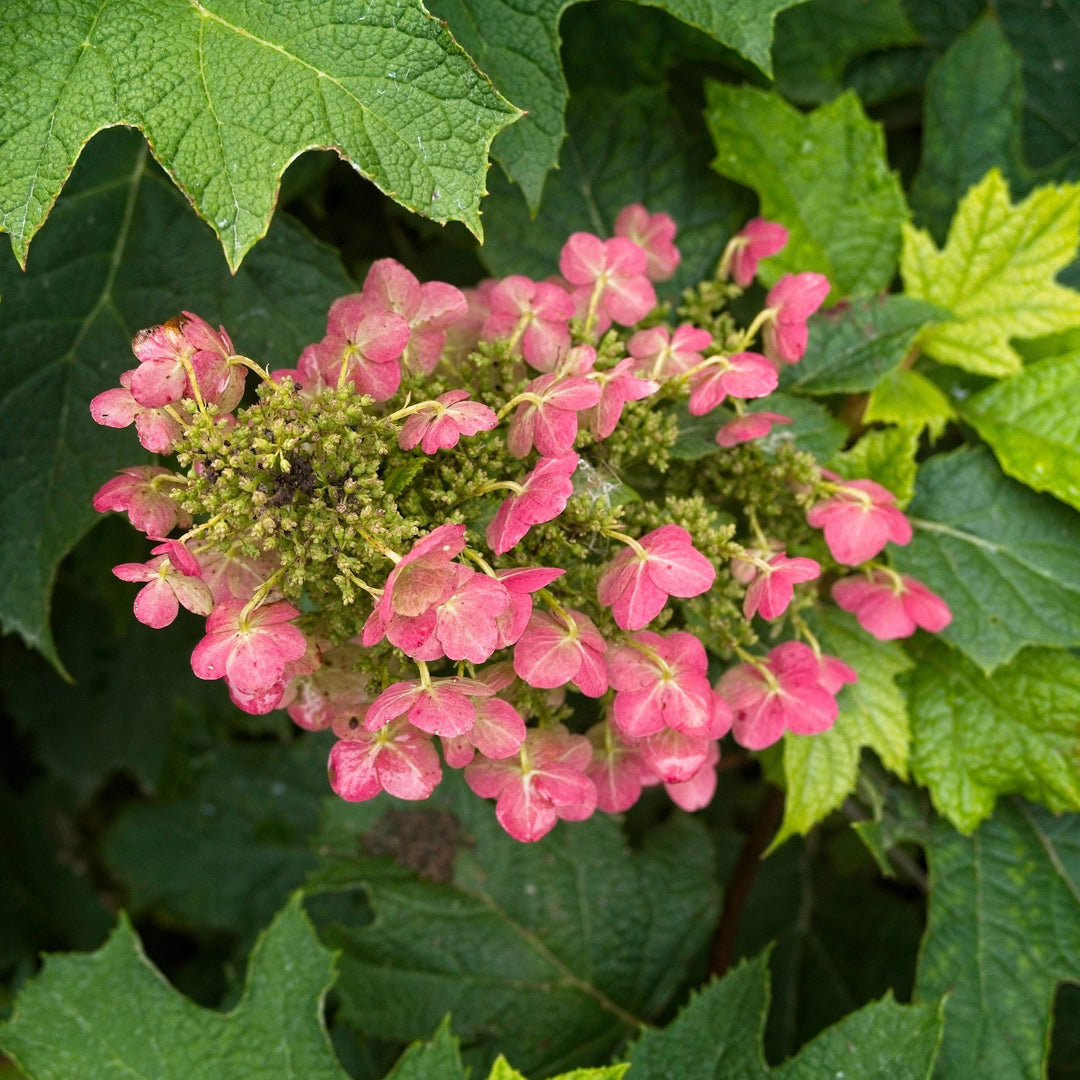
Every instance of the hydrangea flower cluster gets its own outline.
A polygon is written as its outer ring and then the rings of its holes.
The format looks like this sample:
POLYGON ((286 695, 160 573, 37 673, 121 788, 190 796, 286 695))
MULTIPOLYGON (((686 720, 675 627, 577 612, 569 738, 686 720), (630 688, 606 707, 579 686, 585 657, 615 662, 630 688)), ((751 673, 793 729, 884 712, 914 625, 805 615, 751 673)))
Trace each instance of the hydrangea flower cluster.
POLYGON ((671 217, 632 205, 619 214, 612 239, 576 232, 563 247, 558 274, 539 282, 518 274, 469 289, 420 281, 392 258, 373 264, 360 291, 331 305, 324 338, 304 349, 293 369, 270 372, 236 351, 227 333, 189 312, 139 334, 132 345, 137 364, 90 404, 95 421, 115 428, 134 424, 141 445, 178 463, 127 468, 99 489, 94 507, 123 513, 153 543, 147 563, 116 566, 117 577, 143 585, 134 600, 135 617, 153 628, 172 623, 181 605, 207 621, 190 663, 199 679, 223 679, 236 706, 252 714, 281 708, 306 731, 333 729, 329 784, 345 800, 427 798, 448 769, 458 769, 512 837, 537 841, 559 821, 628 810, 647 786, 662 784, 675 804, 692 811, 707 804, 715 791, 723 738, 757 751, 788 735, 809 737, 828 729, 838 715, 837 694, 857 675, 842 659, 825 654, 812 631, 812 609, 831 598, 880 640, 945 627, 951 616, 939 597, 877 559, 887 544, 907 544, 912 530, 890 492, 869 480, 845 480, 822 468, 783 434, 790 417, 758 407, 777 389, 781 366, 800 362, 807 345, 807 320, 829 294, 827 279, 811 272, 783 276, 747 327, 739 327, 729 308, 788 238, 783 227, 757 218, 730 241, 713 279, 684 294, 682 306, 658 305, 654 284, 671 277, 680 261, 671 217), (682 433, 708 417, 718 450, 691 462, 677 452, 682 433), (591 698, 597 722, 581 731, 572 701, 591 698))

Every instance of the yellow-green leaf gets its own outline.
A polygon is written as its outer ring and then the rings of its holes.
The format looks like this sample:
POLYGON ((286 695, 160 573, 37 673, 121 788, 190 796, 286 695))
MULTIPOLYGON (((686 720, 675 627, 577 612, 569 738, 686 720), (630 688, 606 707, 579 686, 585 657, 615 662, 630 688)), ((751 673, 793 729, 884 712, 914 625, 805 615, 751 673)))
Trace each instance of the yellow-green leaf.
POLYGON ((879 422, 914 426, 927 428, 932 442, 940 437, 947 422, 956 417, 956 412, 946 395, 932 382, 919 372, 902 367, 885 376, 872 391, 863 414, 864 423, 879 422))
POLYGON ((960 203, 944 248, 939 250, 927 232, 905 225, 900 263, 906 294, 951 309, 957 321, 929 328, 918 340, 924 352, 942 362, 988 376, 1008 376, 1021 370, 1022 358, 1010 343, 1010 338, 1033 338, 1080 324, 1080 293, 1057 283, 1054 276, 1074 259, 1080 237, 1080 184, 1039 187, 1020 203, 1011 204, 1006 181, 996 168, 969 190, 960 203))
POLYGON ((918 448, 921 425, 903 425, 868 431, 848 451, 835 454, 829 465, 846 479, 869 478, 885 487, 895 495, 899 506, 905 507, 914 495, 917 466, 915 458, 918 448))

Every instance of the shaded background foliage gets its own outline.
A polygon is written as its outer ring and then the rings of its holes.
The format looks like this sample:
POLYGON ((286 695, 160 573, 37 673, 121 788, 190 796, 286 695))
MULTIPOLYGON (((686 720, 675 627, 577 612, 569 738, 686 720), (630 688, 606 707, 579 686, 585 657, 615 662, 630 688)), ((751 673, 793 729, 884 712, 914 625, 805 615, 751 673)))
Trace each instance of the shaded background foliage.
MULTIPOLYGON (((377 87, 397 95, 421 144, 404 183, 376 139, 294 123, 268 155, 265 131, 220 148, 221 161, 263 154, 245 183, 243 230, 223 217, 202 157, 177 155, 139 94, 84 113, 52 102, 79 147, 101 125, 141 127, 98 133, 75 160, 47 160, 31 215, 23 170, 0 165, 0 215, 21 259, 0 257, 0 601, 3 722, 0 740, 0 1010, 29 988, 3 1043, 34 1077, 92 1075, 84 1059, 33 1061, 34 994, 82 969, 53 961, 38 982, 39 952, 97 949, 124 908, 133 922, 110 939, 101 969, 134 996, 148 974, 138 948, 193 1002, 247 1016, 252 1034, 279 1023, 261 989, 316 1002, 331 980, 324 946, 342 950, 327 1012, 333 1054, 315 1025, 295 1031, 312 1056, 307 1075, 484 1076, 500 1052, 530 1077, 629 1059, 631 1076, 825 1075, 857 1043, 846 1076, 876 1076, 898 1042, 911 1051, 888 1076, 1075 1077, 1080 984, 1080 501, 1080 309, 1075 186, 1013 209, 1007 201, 1080 177, 1080 5, 1072 0, 846 0, 553 4, 450 0, 431 6, 489 82, 418 5, 366 5, 382 29, 373 62, 399 61, 414 38, 440 52, 450 126, 482 106, 483 134, 436 179, 422 142, 440 135, 382 64, 377 87), (909 501, 917 537, 894 561, 948 598, 956 616, 944 639, 850 653, 862 679, 829 735, 726 761, 716 802, 693 820, 648 796, 626 818, 563 826, 537 846, 516 846, 450 778, 426 806, 343 805, 325 792, 326 738, 297 732, 281 712, 254 718, 231 709, 222 688, 190 677, 193 620, 153 633, 130 618, 130 591, 107 568, 140 552, 128 529, 95 520, 88 498, 115 467, 136 462, 128 434, 93 427, 85 404, 124 368, 131 334, 186 307, 227 326, 241 350, 280 367, 322 334, 325 309, 380 257, 395 256, 420 276, 470 285, 486 274, 550 274, 565 236, 578 228, 607 234, 620 207, 637 200, 677 218, 683 262, 667 297, 710 272, 729 235, 760 209, 792 230, 791 253, 765 272, 813 268, 829 274, 839 306, 814 321, 807 358, 784 386, 802 441, 845 475, 873 475, 909 501), (974 285, 949 276, 948 260, 978 255, 991 269, 974 285), (295 983, 274 983, 273 950, 304 953, 295 983), (1008 298, 988 313, 966 303, 986 291, 1008 298), (301 149, 333 142, 377 187, 331 151, 301 149), (998 207, 999 231, 972 224, 998 207)), ((0 87, 29 87, 54 28, 28 0, 0 18, 0 87)), ((240 1037, 221 1058, 170 1063, 200 1077, 253 1074, 257 1052, 240 1037)), ((214 1018, 161 998, 163 1032, 215 1045, 214 1018)), ((3 101, 0 147, 18 165, 20 101, 3 101)), ((230 85, 231 5, 217 4, 224 90, 230 85)), ((372 72, 337 70, 334 40, 311 55, 345 85, 372 72)), ((689 459, 716 447, 688 429, 678 451, 689 459)), ((851 623, 834 618, 820 629, 851 646, 851 623)), ((282 88, 304 100, 304 85, 286 65, 282 88)))

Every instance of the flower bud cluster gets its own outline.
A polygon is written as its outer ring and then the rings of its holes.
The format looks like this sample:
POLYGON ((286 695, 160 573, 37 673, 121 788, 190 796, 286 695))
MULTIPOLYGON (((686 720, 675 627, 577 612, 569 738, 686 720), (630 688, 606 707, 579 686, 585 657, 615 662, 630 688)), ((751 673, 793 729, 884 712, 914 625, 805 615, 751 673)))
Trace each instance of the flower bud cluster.
POLYGON ((136 365, 90 404, 96 421, 116 428, 133 424, 145 449, 175 456, 179 465, 126 468, 97 492, 96 509, 123 512, 153 543, 147 563, 116 566, 117 577, 141 584, 134 615, 153 628, 169 624, 182 606, 207 620, 190 662, 198 678, 224 680, 236 705, 253 714, 281 708, 306 731, 333 729, 329 784, 345 800, 427 798, 447 768, 461 770, 476 795, 494 800, 499 823, 519 841, 538 840, 558 822, 629 809, 648 785, 662 785, 677 805, 696 810, 712 799, 724 737, 750 750, 826 730, 838 715, 837 694, 857 676, 843 660, 823 653, 802 612, 827 600, 820 586, 838 567, 858 569, 834 582, 831 597, 881 640, 945 626, 949 609, 923 586, 875 560, 888 543, 907 544, 912 531, 890 492, 868 480, 842 480, 774 436, 782 451, 766 457, 758 442, 789 417, 745 405, 776 390, 781 365, 798 363, 807 347, 807 318, 826 300, 828 282, 813 272, 781 277, 748 327, 739 328, 727 307, 788 238, 782 226, 756 219, 729 243, 714 278, 687 294, 676 326, 654 291, 679 265, 673 219, 633 205, 620 213, 612 239, 576 232, 563 248, 558 275, 541 282, 517 274, 467 290, 418 280, 391 258, 374 263, 360 291, 331 305, 324 337, 303 350, 294 369, 271 372, 236 352, 228 335, 189 313, 136 336, 136 365), (668 454, 681 415, 706 416, 723 405, 728 417, 716 425, 717 452, 697 470, 679 470, 668 454), (586 731, 574 729, 573 695, 596 699, 601 719, 586 731), (260 377, 244 405, 247 373, 260 377))

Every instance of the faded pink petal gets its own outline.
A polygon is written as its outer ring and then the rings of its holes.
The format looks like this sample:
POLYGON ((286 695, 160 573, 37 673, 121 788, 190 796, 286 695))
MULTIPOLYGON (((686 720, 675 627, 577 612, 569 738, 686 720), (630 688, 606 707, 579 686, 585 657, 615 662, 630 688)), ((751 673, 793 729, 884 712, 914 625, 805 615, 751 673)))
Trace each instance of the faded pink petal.
POLYGON ((647 254, 646 275, 651 281, 658 282, 667 280, 673 276, 682 256, 673 243, 676 232, 676 224, 673 218, 665 213, 652 214, 641 204, 633 204, 622 209, 616 218, 613 230, 616 236, 626 237, 643 249, 647 254))
POLYGON ((731 263, 732 276, 737 285, 745 289, 751 284, 756 276, 759 261, 781 251, 788 241, 788 231, 781 225, 758 217, 747 223, 734 239, 735 247, 731 263))
POLYGON ((763 437, 769 434, 774 424, 789 424, 793 422, 791 418, 781 414, 764 411, 743 415, 723 425, 717 433, 716 440, 720 446, 727 448, 763 437))

